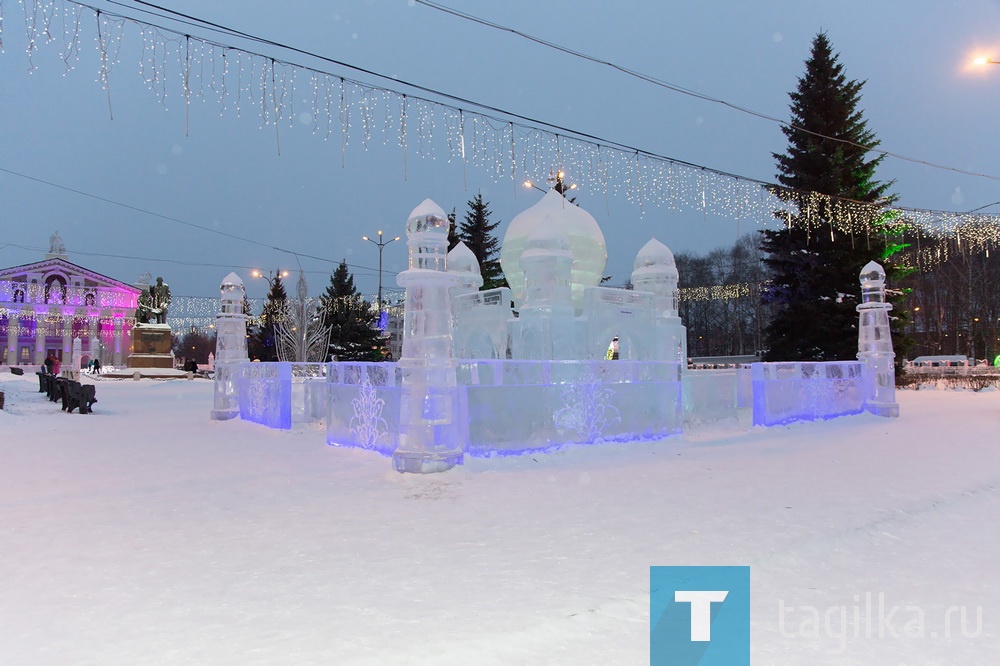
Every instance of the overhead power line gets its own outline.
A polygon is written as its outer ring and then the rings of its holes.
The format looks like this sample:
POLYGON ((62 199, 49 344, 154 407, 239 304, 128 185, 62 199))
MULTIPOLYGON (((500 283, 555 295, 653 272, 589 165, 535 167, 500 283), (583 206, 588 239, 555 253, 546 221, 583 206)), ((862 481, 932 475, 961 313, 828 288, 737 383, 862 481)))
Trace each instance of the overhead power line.
MULTIPOLYGON (((575 137, 601 145, 718 175, 767 186, 774 185, 767 181, 749 177, 650 151, 593 134, 494 106, 352 64, 311 51, 249 33, 142 0, 132 0, 136 3, 159 10, 167 15, 146 12, 163 19, 181 22, 186 25, 198 24, 211 31, 282 49, 355 71, 432 95, 438 98, 501 115, 492 119, 505 124, 512 118, 565 137, 575 137)), ((339 76, 316 68, 247 51, 249 53, 318 73, 339 76)), ((436 100, 409 95, 413 99, 439 104, 436 100)), ((119 13, 118 17, 137 22, 134 18, 119 13)), ((97 11, 93 6, 71 0, 77 4, 97 11)), ((162 25, 148 24, 161 29, 177 32, 162 25)), ((113 5, 128 6, 116 0, 108 0, 113 5)), ((398 92, 390 87, 385 89, 398 92)))
MULTIPOLYGON (((125 209, 154 217, 201 231, 210 233, 284 253, 297 257, 311 259, 338 265, 341 261, 296 251, 197 224, 182 219, 167 215, 98 195, 87 192, 0 166, 0 172, 5 173, 38 183, 125 209)), ((187 264, 188 262, 125 256, 121 255, 102 255, 95 253, 90 253, 96 256, 104 256, 131 259, 138 259, 156 261, 169 261, 180 264, 187 264)), ((351 268, 377 272, 376 268, 350 264, 346 264, 351 268)), ((192 263, 191 265, 208 265, 203 263, 192 263)), ((15 247, 21 247, 16 245, 10 244, 15 247)))
POLYGON ((563 46, 510 27, 428 0, 413 0, 418 4, 447 14, 497 30, 509 33, 551 49, 597 64, 609 67, 619 72, 674 92, 712 103, 721 105, 742 113, 775 123, 787 128, 827 140, 859 148, 882 155, 909 162, 971 176, 1000 181, 1000 177, 978 172, 971 171, 907 156, 872 145, 868 145, 816 132, 765 113, 748 108, 735 103, 687 88, 592 55, 563 46))
MULTIPOLYGON (((783 204, 770 202, 764 199, 768 197, 789 201, 810 211, 819 211, 823 205, 829 208, 836 204, 858 204, 847 208, 847 214, 837 217, 837 225, 843 230, 848 230, 857 220, 879 215, 879 209, 888 202, 863 202, 812 192, 796 190, 758 179, 751 178, 651 152, 551 123, 542 121, 422 86, 304 50, 227 27, 221 24, 201 20, 194 16, 177 12, 143 0, 135 0, 145 6, 154 8, 170 16, 154 15, 166 21, 191 25, 199 25, 204 29, 292 51, 391 81, 397 86, 378 86, 346 78, 342 75, 303 65, 231 45, 196 37, 154 22, 142 21, 127 15, 112 13, 75 0, 64 0, 68 4, 89 9, 97 14, 99 28, 101 15, 142 26, 144 30, 151 27, 156 35, 161 31, 183 38, 177 42, 186 46, 193 40, 199 41, 203 53, 205 46, 222 48, 224 58, 227 51, 232 50, 245 55, 261 58, 264 63, 261 70, 261 87, 266 85, 266 63, 270 63, 270 75, 271 101, 275 106, 274 115, 282 102, 278 100, 275 78, 275 68, 277 64, 332 79, 339 78, 341 87, 340 102, 342 113, 344 108, 344 82, 363 90, 373 90, 396 97, 401 107, 399 126, 402 138, 405 164, 406 108, 408 100, 417 100, 435 109, 442 109, 453 113, 452 119, 457 120, 463 170, 466 161, 465 144, 466 136, 461 124, 462 114, 473 117, 473 122, 485 122, 485 130, 494 131, 494 144, 499 136, 504 145, 498 149, 493 145, 494 155, 498 160, 510 160, 512 173, 515 165, 515 127, 517 132, 526 131, 521 137, 525 139, 521 145, 524 151, 523 158, 528 159, 528 150, 535 150, 536 159, 539 151, 551 150, 554 154, 555 163, 561 165, 564 145, 570 154, 582 155, 579 161, 587 175, 599 186, 603 186, 606 196, 608 191, 608 163, 621 174, 613 186, 614 191, 624 191, 630 200, 637 201, 641 209, 647 191, 656 199, 656 203, 674 205, 678 201, 703 215, 735 213, 737 223, 742 218, 767 213, 770 206, 783 204), (398 86, 405 86, 430 93, 444 99, 460 102, 463 106, 445 103, 438 100, 402 92, 398 86), (720 177, 713 190, 706 186, 706 176, 713 178, 720 177), (494 121, 509 129, 506 136, 501 134, 502 130, 490 126, 494 121), (473 107, 497 113, 505 117, 500 117, 465 107, 473 107), (547 137, 548 147, 537 140, 536 135, 547 137), (652 183, 653 187, 644 189, 644 178, 647 184, 652 183), (505 146, 509 136, 510 147, 505 146), (730 185, 728 179, 737 185, 730 185)), ((910 222, 919 227, 943 234, 957 234, 956 226, 969 222, 967 215, 945 212, 940 216, 934 211, 912 208, 904 210, 910 214, 910 222)), ((53 16, 45 13, 45 8, 39 9, 39 0, 23 0, 26 10, 30 3, 42 19, 53 16)), ((486 138, 480 145, 476 145, 477 135, 473 130, 472 139, 472 163, 476 164, 477 148, 487 149, 486 138)), ((29 28, 29 39, 40 40, 46 33, 37 25, 29 28)), ((272 111, 265 107, 262 117, 265 123, 274 122, 277 133, 276 117, 272 117, 272 111)), ((346 144, 346 125, 341 117, 342 149, 346 144)), ((106 59, 106 42, 101 41, 99 29, 98 47, 102 50, 102 56, 106 59)), ((75 48, 79 34, 72 32, 73 40, 68 48, 75 48)), ((36 41, 32 41, 29 47, 29 58, 37 47, 36 41)), ((189 95, 187 73, 184 73, 185 95, 189 95)), ((300 254, 270 245, 274 249, 296 255, 300 254)), ((1000 178, 984 174, 977 174, 996 181, 1000 178)), ((990 216, 988 221, 994 225, 997 220, 996 216, 990 216)), ((301 254, 323 261, 332 261, 324 258, 301 254)), ((133 11, 150 12, 132 7, 133 11)), ((327 92, 327 105, 332 97, 327 92)), ((168 50, 165 45, 160 51, 164 53, 168 50)), ((108 0, 114 4, 123 4, 114 0, 108 0)), ((262 93, 262 100, 266 99, 266 93, 262 93)), ((834 223, 832 219, 828 221, 832 227, 834 223)), ((79 20, 75 29, 79 31, 79 20)))

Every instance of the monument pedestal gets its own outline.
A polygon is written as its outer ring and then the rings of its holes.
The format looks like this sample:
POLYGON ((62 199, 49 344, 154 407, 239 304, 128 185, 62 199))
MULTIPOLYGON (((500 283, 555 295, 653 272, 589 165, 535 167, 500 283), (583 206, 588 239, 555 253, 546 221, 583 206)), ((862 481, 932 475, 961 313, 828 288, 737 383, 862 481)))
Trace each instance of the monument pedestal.
POLYGON ((127 361, 129 368, 173 368, 173 359, 171 355, 172 335, 169 324, 146 324, 136 324, 132 331, 132 349, 127 361))

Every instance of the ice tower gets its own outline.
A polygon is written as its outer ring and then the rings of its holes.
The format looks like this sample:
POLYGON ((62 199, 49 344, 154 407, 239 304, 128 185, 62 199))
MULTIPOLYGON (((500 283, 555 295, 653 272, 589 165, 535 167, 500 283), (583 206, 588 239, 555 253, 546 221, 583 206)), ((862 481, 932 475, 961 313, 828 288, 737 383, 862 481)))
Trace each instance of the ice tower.
POLYGON ((216 333, 214 408, 211 413, 212 420, 226 420, 239 416, 238 391, 237 382, 240 363, 248 362, 246 324, 247 318, 242 307, 245 295, 245 290, 242 280, 232 272, 223 279, 220 289, 221 295, 221 311, 217 314, 216 333))
POLYGON ((538 202, 512 219, 503 240, 500 257, 501 266, 511 290, 515 307, 520 307, 526 298, 525 274, 521 264, 521 256, 525 252, 528 239, 548 216, 569 242, 572 257, 571 282, 572 302, 578 316, 583 310, 585 288, 599 285, 608 259, 604 236, 596 220, 588 212, 568 201, 556 189, 551 189, 538 202))
POLYGON ((523 277, 523 299, 512 338, 513 357, 524 359, 571 359, 577 356, 571 282, 573 259, 569 240, 548 214, 525 239, 525 248, 518 260, 523 277))
POLYGON ((449 221, 443 210, 431 200, 427 199, 410 213, 406 227, 410 267, 398 275, 397 282, 405 291, 402 355, 398 362, 402 375, 398 447, 393 454, 393 468, 400 472, 425 473, 444 471, 463 461, 467 428, 459 416, 455 361, 453 354, 452 315, 449 289, 459 283, 458 275, 447 272, 447 254, 449 221))
POLYGON ((460 358, 494 359, 507 357, 508 349, 508 320, 513 316, 510 307, 510 288, 503 287, 480 291, 484 281, 478 261, 473 251, 460 241, 448 254, 448 271, 456 276, 459 285, 451 288, 451 301, 454 325, 453 334, 455 357, 460 358))
POLYGON ((858 359, 865 363, 867 376, 866 408, 870 413, 887 417, 899 417, 899 407, 895 399, 894 354, 892 345, 888 312, 892 309, 892 304, 885 302, 885 271, 878 263, 871 261, 861 270, 860 279, 862 291, 862 302, 855 308, 859 313, 859 344, 858 359))
POLYGON ((455 247, 447 254, 447 261, 448 271, 456 276, 458 280, 456 285, 451 288, 452 297, 474 293, 478 291, 484 282, 481 272, 481 268, 475 255, 469 247, 460 240, 455 247))
POLYGON ((679 275, 673 254, 668 247, 653 237, 640 250, 635 259, 631 280, 635 291, 653 293, 654 299, 656 336, 654 344, 657 348, 652 351, 651 358, 680 362, 682 367, 686 367, 686 330, 678 315, 677 290, 679 275))

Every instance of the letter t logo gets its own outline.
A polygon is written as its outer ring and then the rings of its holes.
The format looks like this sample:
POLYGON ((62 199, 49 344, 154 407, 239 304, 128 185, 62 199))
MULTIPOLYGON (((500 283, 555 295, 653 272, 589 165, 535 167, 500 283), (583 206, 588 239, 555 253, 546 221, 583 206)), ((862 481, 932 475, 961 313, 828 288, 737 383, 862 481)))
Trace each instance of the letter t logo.
POLYGON ((698 591, 676 590, 674 596, 674 602, 690 603, 690 641, 695 642, 707 642, 711 640, 711 602, 722 602, 728 597, 728 591, 698 591))

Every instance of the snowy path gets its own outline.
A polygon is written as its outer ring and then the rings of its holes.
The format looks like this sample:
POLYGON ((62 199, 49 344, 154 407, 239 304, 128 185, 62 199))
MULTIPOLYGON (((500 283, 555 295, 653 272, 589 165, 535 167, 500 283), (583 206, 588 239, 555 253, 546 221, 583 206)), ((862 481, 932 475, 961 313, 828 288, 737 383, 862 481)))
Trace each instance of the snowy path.
POLYGON ((211 384, 198 381, 101 381, 93 416, 66 415, 36 392, 36 380, 0 375, 8 403, 0 418, 0 664, 281 664, 496 663, 635 664, 648 662, 648 566, 655 565, 751 564, 754 664, 993 664, 1000 645, 1000 582, 998 576, 1000 497, 1000 393, 902 392, 902 419, 891 421, 865 416, 773 429, 707 428, 659 443, 586 448, 518 459, 474 460, 444 475, 401 476, 382 457, 326 447, 322 430, 271 431, 252 424, 210 422, 211 384), (976 633, 975 606, 983 606, 982 628, 977 637, 962 637, 958 611, 950 615, 951 639, 944 639, 947 607, 967 606, 966 633, 976 633), (865 594, 898 608, 879 640, 879 617, 868 618, 865 594), (924 612, 923 638, 902 636, 903 626, 917 615, 908 605, 924 612), (819 630, 812 632, 807 604, 820 612, 819 630), (846 607, 847 638, 840 638, 840 606, 846 607))

